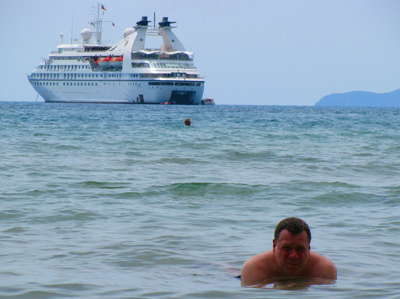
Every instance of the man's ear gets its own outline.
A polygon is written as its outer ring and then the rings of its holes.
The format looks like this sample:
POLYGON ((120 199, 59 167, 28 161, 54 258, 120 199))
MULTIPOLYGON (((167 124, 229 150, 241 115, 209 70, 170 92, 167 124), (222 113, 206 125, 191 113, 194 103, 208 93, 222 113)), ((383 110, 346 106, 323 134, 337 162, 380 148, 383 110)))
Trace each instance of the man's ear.
POLYGON ((273 239, 273 251, 275 254, 275 250, 277 243, 275 239, 273 239))

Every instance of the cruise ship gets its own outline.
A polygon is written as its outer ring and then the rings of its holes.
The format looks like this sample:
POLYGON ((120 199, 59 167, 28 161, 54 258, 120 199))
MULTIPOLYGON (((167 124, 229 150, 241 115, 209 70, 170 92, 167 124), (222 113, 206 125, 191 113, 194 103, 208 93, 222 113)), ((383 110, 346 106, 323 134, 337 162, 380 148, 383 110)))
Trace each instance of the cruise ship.
POLYGON ((133 28, 127 28, 123 33, 123 39, 115 45, 107 45, 102 42, 103 15, 101 11, 105 9, 103 5, 98 4, 95 20, 90 23, 93 28, 81 30, 82 43, 61 44, 28 75, 28 80, 45 102, 84 103, 114 103, 137 104, 162 104, 199 105, 202 99, 205 81, 200 75, 193 62, 194 56, 192 52, 186 51, 183 45, 172 31, 173 27, 167 17, 163 17, 158 27, 149 25, 148 17, 142 17, 133 28), (156 49, 150 49, 145 46, 146 36, 158 36, 161 46, 156 49))

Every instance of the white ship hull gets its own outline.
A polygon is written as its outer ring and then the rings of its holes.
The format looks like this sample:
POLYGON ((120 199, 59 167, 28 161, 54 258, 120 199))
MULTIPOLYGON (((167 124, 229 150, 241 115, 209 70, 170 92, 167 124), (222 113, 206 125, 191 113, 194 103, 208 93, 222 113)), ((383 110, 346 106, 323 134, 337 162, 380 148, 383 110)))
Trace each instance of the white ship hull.
POLYGON ((171 30, 171 24, 166 17, 160 22, 157 31, 148 29, 147 17, 143 17, 135 27, 125 30, 123 40, 115 45, 101 45, 101 27, 102 21, 98 16, 97 20, 92 23, 95 28, 93 32, 87 29, 82 31, 82 44, 60 45, 58 51, 54 51, 27 77, 30 83, 46 102, 73 103, 110 103, 133 104, 162 104, 168 102, 172 104, 191 105, 199 105, 203 96, 204 86, 204 81, 193 64, 193 53, 187 52, 171 30), (145 49, 145 35, 151 35, 158 35, 162 37, 163 43, 159 49, 145 49), (95 43, 89 43, 94 32, 97 39, 95 43))
POLYGON ((143 104, 158 104, 172 101, 176 104, 193 105, 199 105, 201 101, 204 89, 203 82, 194 82, 164 81, 159 83, 167 83, 172 84, 167 86, 161 85, 148 85, 158 81, 131 81, 127 80, 103 81, 91 80, 93 81, 54 81, 50 80, 46 82, 29 78, 29 80, 34 88, 41 96, 45 102, 84 103, 104 103, 143 104), (186 84, 195 86, 180 86, 175 84, 186 84))

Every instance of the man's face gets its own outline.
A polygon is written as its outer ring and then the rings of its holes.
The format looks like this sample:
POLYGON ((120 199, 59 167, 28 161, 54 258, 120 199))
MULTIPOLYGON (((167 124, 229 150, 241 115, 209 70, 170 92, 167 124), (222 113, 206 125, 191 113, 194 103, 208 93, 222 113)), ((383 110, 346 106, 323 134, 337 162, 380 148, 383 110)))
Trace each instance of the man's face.
POLYGON ((274 255, 279 267, 284 274, 290 276, 294 276, 300 273, 304 268, 307 263, 310 252, 310 248, 307 234, 304 230, 299 234, 295 235, 291 234, 288 230, 285 229, 281 231, 280 236, 278 241, 273 240, 273 251, 274 255))

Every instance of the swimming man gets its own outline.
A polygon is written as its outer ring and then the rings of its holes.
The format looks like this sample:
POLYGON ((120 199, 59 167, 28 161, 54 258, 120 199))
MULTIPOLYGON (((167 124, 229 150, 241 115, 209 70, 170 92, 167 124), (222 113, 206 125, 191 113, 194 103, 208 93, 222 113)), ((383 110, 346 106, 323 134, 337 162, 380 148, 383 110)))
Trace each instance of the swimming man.
POLYGON ((323 256, 314 252, 310 251, 311 233, 309 227, 302 219, 291 217, 283 220, 278 224, 275 230, 273 244, 273 249, 256 255, 247 260, 243 265, 241 271, 241 286, 247 286, 260 284, 268 280, 293 277, 304 278, 320 278, 333 280, 337 278, 337 273, 336 268, 330 260, 323 256))

